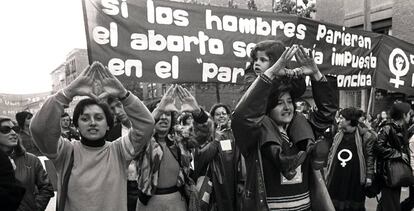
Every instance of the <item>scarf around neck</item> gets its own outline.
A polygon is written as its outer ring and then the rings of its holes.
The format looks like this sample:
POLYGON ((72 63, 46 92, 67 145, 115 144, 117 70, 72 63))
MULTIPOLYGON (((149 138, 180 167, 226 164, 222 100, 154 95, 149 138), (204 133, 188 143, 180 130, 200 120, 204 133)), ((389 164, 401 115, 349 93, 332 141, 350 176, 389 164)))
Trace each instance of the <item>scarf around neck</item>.
POLYGON ((80 140, 83 145, 90 147, 100 147, 104 146, 105 142, 106 142, 105 139, 106 136, 103 137, 103 138, 96 140, 90 140, 81 135, 80 134, 81 138, 80 140))

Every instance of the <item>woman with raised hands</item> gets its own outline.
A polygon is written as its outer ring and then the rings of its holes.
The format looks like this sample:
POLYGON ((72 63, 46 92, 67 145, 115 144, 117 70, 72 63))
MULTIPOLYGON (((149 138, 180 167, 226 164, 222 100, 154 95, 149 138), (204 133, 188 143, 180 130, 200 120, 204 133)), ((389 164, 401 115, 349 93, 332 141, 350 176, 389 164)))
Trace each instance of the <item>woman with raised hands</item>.
POLYGON ((185 189, 194 185, 194 181, 190 177, 190 167, 192 159, 191 151, 194 146, 195 136, 202 136, 198 129, 197 124, 206 125, 208 115, 200 108, 195 99, 188 90, 179 85, 172 85, 164 95, 157 106, 152 113, 156 122, 154 134, 144 153, 138 155, 137 160, 139 203, 137 203, 137 210, 158 210, 162 211, 167 210, 193 210, 197 209, 197 195, 191 194, 185 189), (188 112, 193 115, 195 127, 195 133, 192 133, 190 138, 183 137, 175 117, 178 110, 175 105, 176 100, 181 101, 181 112, 188 112))
POLYGON ((95 62, 89 66, 73 81, 69 85, 47 99, 39 111, 34 115, 30 127, 35 143, 39 148, 53 163, 57 171, 58 179, 58 200, 57 205, 60 210, 76 211, 80 210, 97 211, 127 210, 127 169, 130 162, 143 148, 151 138, 154 122, 152 115, 141 101, 135 96, 124 88, 118 79, 112 75, 108 69, 99 62, 95 62), (113 142, 107 142, 104 138, 113 125, 113 117, 107 104, 103 103, 103 98, 108 96, 119 98, 122 103, 132 125, 128 135, 119 138, 113 142), (70 141, 60 136, 60 117, 64 111, 64 107, 69 105, 75 96, 86 96, 90 97, 79 101, 74 110, 73 117, 74 124, 80 132, 81 140, 70 141))
POLYGON ((232 116, 232 127, 236 143, 245 158, 247 172, 246 183, 243 198, 242 210, 334 210, 319 170, 330 148, 323 145, 319 138, 323 133, 333 122, 335 113, 338 107, 338 93, 336 87, 336 80, 331 81, 320 72, 314 61, 301 46, 293 46, 286 49, 281 43, 275 43, 272 61, 263 48, 254 67, 258 75, 240 100, 232 116), (302 76, 311 76, 313 96, 318 110, 310 114, 308 119, 296 113, 294 101, 304 93, 306 87, 302 76), (301 67, 296 69, 289 69, 286 64, 296 55, 296 59, 301 67), (318 186, 317 190, 325 190, 313 195, 312 187, 318 186), (291 80, 298 77, 299 81, 291 80), (316 199, 316 203, 311 202, 316 199))
POLYGON ((203 206, 204 210, 212 210, 225 211, 240 210, 241 202, 240 200, 243 190, 245 178, 245 168, 244 161, 238 148, 235 144, 235 140, 231 126, 230 117, 231 119, 231 111, 229 107, 224 104, 218 103, 212 106, 210 110, 210 119, 213 125, 211 128, 211 135, 207 141, 198 147, 194 154, 195 171, 194 178, 203 178, 204 175, 211 178, 212 185, 212 189, 209 200, 205 200, 208 205, 203 206))

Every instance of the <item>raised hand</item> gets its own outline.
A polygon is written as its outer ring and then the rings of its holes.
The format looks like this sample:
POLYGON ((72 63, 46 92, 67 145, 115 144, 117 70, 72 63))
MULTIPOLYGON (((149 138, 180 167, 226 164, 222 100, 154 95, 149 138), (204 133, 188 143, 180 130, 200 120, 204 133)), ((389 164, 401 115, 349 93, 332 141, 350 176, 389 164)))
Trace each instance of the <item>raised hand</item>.
POLYGON ((174 112, 178 111, 178 110, 175 105, 174 92, 175 94, 176 87, 173 85, 171 85, 162 98, 158 106, 157 107, 158 111, 163 112, 174 112))
POLYGON ((300 66, 301 66, 299 70, 298 68, 297 71, 298 75, 302 76, 303 75, 309 75, 311 76, 316 74, 320 71, 319 70, 314 60, 314 58, 307 54, 304 49, 303 46, 299 46, 298 50, 296 52, 295 57, 300 66))
POLYGON ((63 93, 68 97, 72 99, 73 97, 78 96, 89 96, 89 97, 97 99, 98 97, 94 92, 93 87, 95 71, 90 67, 92 66, 88 66, 85 70, 83 70, 81 74, 66 87, 63 89, 63 93))
POLYGON ((177 85, 176 94, 177 92, 178 97, 182 103, 181 112, 188 112, 195 113, 199 113, 201 110, 195 98, 191 94, 188 90, 179 85, 177 85))
POLYGON ((218 125, 217 123, 217 126, 214 132, 215 132, 215 133, 214 139, 217 141, 223 140, 222 139, 222 138, 224 134, 225 126, 224 128, 223 124, 219 123, 218 125))
POLYGON ((295 54, 297 50, 297 46, 291 46, 283 52, 279 59, 267 70, 263 73, 272 79, 273 78, 277 76, 289 76, 294 74, 292 71, 286 68, 287 62, 289 62, 295 54))
MULTIPOLYGON (((100 82, 102 87, 102 91, 103 92, 99 93, 99 99, 102 99, 107 97, 110 96, 118 98, 122 98, 126 95, 127 91, 122 84, 115 76, 110 73, 109 69, 104 66, 99 62, 94 62, 92 66, 95 71, 95 78, 97 78, 100 82)), ((100 83, 99 82, 95 82, 95 85, 100 83)))

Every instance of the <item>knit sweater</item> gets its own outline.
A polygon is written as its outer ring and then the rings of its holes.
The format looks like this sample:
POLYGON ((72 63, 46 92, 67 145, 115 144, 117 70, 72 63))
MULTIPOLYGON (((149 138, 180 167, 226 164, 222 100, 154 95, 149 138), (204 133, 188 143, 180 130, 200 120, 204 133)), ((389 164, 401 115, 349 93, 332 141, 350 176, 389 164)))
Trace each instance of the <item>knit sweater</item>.
POLYGON ((63 112, 64 106, 68 105, 70 101, 62 92, 59 92, 47 99, 42 107, 33 117, 30 127, 32 135, 36 144, 42 152, 54 163, 58 176, 58 199, 61 189, 64 175, 68 167, 71 153, 74 152, 74 162, 69 181, 65 209, 71 211, 85 210, 92 211, 112 210, 127 211, 127 170, 129 162, 141 151, 150 139, 153 130, 154 122, 151 114, 142 102, 135 96, 131 94, 122 102, 125 110, 131 122, 132 127, 128 135, 122 137, 111 143, 107 142, 101 147, 89 147, 84 145, 79 141, 74 141, 70 142, 61 137, 60 126, 60 117, 63 112))

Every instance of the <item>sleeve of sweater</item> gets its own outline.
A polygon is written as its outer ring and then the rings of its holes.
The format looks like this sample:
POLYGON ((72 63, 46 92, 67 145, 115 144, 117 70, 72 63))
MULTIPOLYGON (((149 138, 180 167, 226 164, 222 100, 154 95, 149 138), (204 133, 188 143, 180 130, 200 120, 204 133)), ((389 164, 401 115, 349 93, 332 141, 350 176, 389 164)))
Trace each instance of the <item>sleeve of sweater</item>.
POLYGON ((232 116, 232 125, 231 125, 235 139, 235 143, 239 148, 242 154, 247 157, 252 150, 257 149, 257 144, 261 135, 260 132, 260 128, 265 117, 266 107, 268 99, 272 86, 272 82, 266 75, 262 75, 256 79, 243 96, 237 105, 234 112, 232 116))
POLYGON ((139 153, 147 144, 150 140, 151 136, 152 136, 155 123, 153 116, 139 98, 132 94, 130 94, 126 99, 122 101, 126 114, 127 114, 132 126, 132 128, 129 133, 129 139, 134 151, 135 155, 139 153))
POLYGON ((54 95, 50 96, 45 102, 38 112, 34 115, 31 121, 30 128, 31 133, 33 137, 34 142, 41 152, 45 154, 49 158, 54 158, 57 156, 58 146, 58 141, 60 137, 61 132, 60 125, 60 119, 61 115, 64 111, 64 106, 68 106, 71 100, 63 95, 62 91, 60 91, 54 95))

